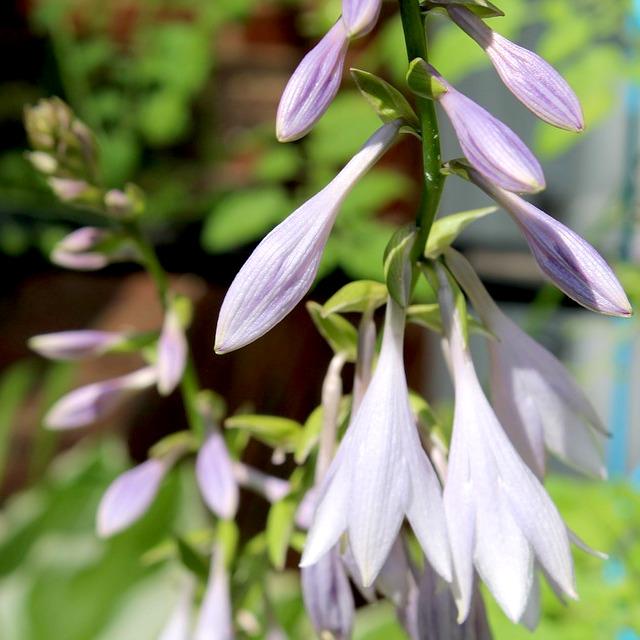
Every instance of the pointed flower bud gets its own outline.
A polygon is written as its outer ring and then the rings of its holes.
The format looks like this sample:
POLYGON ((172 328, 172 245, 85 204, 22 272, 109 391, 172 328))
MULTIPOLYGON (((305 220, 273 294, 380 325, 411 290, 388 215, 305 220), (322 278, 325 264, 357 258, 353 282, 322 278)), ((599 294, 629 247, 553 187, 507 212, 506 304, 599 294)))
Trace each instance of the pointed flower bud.
POLYGON ((470 164, 489 181, 509 191, 524 192, 536 192, 545 188, 545 179, 541 166, 533 154, 519 137, 508 127, 476 103, 458 91, 441 76, 432 66, 427 65, 429 72, 445 90, 439 92, 434 96, 449 117, 463 152, 470 164))
POLYGON ((102 355, 126 339, 126 335, 122 333, 93 330, 80 330, 76 331, 67 331, 37 335, 29 339, 28 344, 31 349, 43 357, 54 360, 77 360, 102 355))
POLYGON ((429 561, 446 580, 451 576, 451 564, 439 482, 428 458, 422 448, 410 404, 403 362, 404 310, 390 298, 387 304, 384 335, 379 361, 370 384, 358 410, 321 485, 314 520, 308 535, 301 563, 303 567, 313 565, 334 546, 341 534, 346 531, 364 587, 371 585, 383 566, 406 515, 429 561))
POLYGON ((400 125, 397 121, 386 124, 377 131, 336 177, 321 191, 302 205, 264 238, 244 265, 232 283, 222 304, 216 334, 215 347, 216 353, 225 353, 240 348, 262 336, 285 317, 302 299, 314 281, 327 240, 343 201, 357 182, 375 163, 396 139, 400 125))
POLYGON ((464 7, 450 4, 447 9, 452 20, 480 45, 486 52, 500 77, 509 90, 530 110, 543 120, 557 127, 577 132, 584 130, 584 118, 579 100, 565 79, 548 63, 535 53, 512 42, 490 29, 479 17, 464 7))
POLYGON ((97 521, 97 532, 100 537, 106 538, 122 531, 130 526, 145 514, 155 498, 161 483, 170 467, 167 461, 159 459, 150 459, 122 474, 108 487, 102 498, 98 508, 97 521))
POLYGON ((603 458, 606 430, 591 403, 559 360, 522 330, 502 312, 491 298, 470 264, 460 253, 450 249, 445 253, 448 266, 471 300, 477 313, 496 339, 488 341, 491 366, 491 385, 493 404, 497 416, 514 446, 522 458, 541 480, 544 475, 546 463, 545 449, 565 463, 588 475, 604 478, 606 474, 603 458))
POLYGON ((158 374, 158 390, 161 395, 170 395, 181 381, 186 366, 188 355, 188 347, 185 333, 176 309, 171 304, 165 315, 163 326, 159 340, 156 366, 158 374))
POLYGON ((340 87, 348 44, 348 35, 343 20, 339 19, 323 38, 302 60, 294 72, 285 88, 279 104, 276 123, 276 134, 279 141, 288 142, 301 138, 308 133, 328 108, 340 87))
POLYGON ((291 490, 291 486, 289 482, 273 476, 266 474, 259 470, 240 462, 234 461, 232 464, 233 472, 236 482, 241 486, 251 490, 265 497, 269 502, 274 503, 280 501, 289 494, 291 490))
POLYGON ((103 268, 111 262, 110 256, 105 252, 101 250, 113 237, 109 230, 93 227, 82 227, 70 233, 55 246, 51 255, 52 262, 60 266, 77 270, 95 270, 103 268))
POLYGON ((181 591, 177 602, 157 640, 190 640, 191 622, 193 606, 194 588, 194 580, 188 575, 185 583, 181 591))
POLYGON ((382 2, 381 0, 343 0, 342 5, 342 19, 345 25, 349 38, 355 38, 366 35, 373 29, 378 19, 382 2))
POLYGON ((489 182, 475 171, 469 170, 468 177, 505 209, 519 226, 541 270, 554 284, 568 296, 588 309, 607 315, 627 317, 632 314, 631 306, 621 285, 610 267, 598 252, 585 240, 566 226, 518 196, 497 187, 489 182))
POLYGON ((353 596, 345 570, 341 561, 337 547, 334 547, 315 564, 301 569, 301 577, 302 591, 305 607, 319 638, 329 637, 338 640, 348 640, 351 636, 355 609, 353 596))
POLYGON ((536 477, 520 458, 505 434, 482 390, 465 340, 460 310, 454 306, 453 295, 443 268, 438 266, 440 307, 448 343, 448 354, 453 376, 455 399, 453 430, 444 496, 444 503, 451 546, 455 577, 454 584, 460 623, 468 617, 472 599, 475 567, 508 617, 515 622, 521 618, 527 606, 536 560, 569 597, 576 598, 572 561, 567 530, 555 506, 536 477))
POLYGON ((45 425, 50 429, 59 430, 73 429, 86 426, 106 417, 120 406, 122 402, 135 393, 152 386, 156 383, 157 375, 154 367, 146 367, 120 377, 87 385, 74 390, 64 396, 55 403, 44 418, 45 425))

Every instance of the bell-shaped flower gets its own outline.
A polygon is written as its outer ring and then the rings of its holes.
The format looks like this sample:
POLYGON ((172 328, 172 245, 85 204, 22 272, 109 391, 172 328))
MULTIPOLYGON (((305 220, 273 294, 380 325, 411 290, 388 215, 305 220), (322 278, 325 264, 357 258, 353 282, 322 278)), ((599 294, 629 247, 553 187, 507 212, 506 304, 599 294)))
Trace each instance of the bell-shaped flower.
POLYGON ((158 637, 158 640, 190 640, 191 623, 193 607, 194 587, 194 580, 189 576, 180 592, 179 597, 168 619, 158 637))
POLYGON ((467 8, 454 4, 448 4, 447 9, 452 20, 479 44, 484 49, 505 85, 526 107, 543 120, 557 127, 578 132, 584 130, 584 118, 579 100, 565 79, 547 62, 537 54, 512 42, 490 29, 480 18, 467 8))
POLYGON ((64 396, 55 403, 44 418, 45 425, 50 429, 61 430, 83 427, 106 417, 120 406, 122 402, 135 393, 152 386, 156 383, 157 375, 155 367, 146 367, 120 377, 87 385, 74 390, 64 396))
POLYGON ((170 306, 165 315, 164 322, 158 344, 157 360, 156 364, 158 375, 157 388, 161 395, 170 395, 181 381, 186 366, 188 355, 188 347, 184 329, 174 308, 170 306))
POLYGON ((349 38, 345 24, 341 18, 335 24, 312 50, 304 57, 286 85, 278 107, 276 122, 276 134, 279 141, 288 142, 301 138, 310 131, 329 106, 340 87, 349 38))
POLYGON ((381 570, 406 516, 429 560, 437 571, 447 580, 451 575, 451 562, 439 481, 421 445, 409 400, 403 361, 404 310, 390 298, 387 304, 384 336, 378 364, 362 402, 321 485, 313 523, 309 532, 300 566, 312 566, 335 545, 342 533, 346 532, 364 587, 371 585, 381 570))
POLYGON ((355 607, 352 591, 337 546, 333 546, 316 564, 301 568, 301 581, 303 598, 306 610, 319 638, 328 637, 338 640, 348 640, 351 636, 355 607))
POLYGON ((544 274, 561 290, 568 296, 588 309, 607 315, 627 317, 632 314, 631 306, 625 293, 615 274, 599 253, 585 240, 566 226, 518 196, 496 186, 482 177, 476 170, 468 169, 469 178, 489 195, 509 213, 521 230, 537 263, 544 274))
POLYGON ((526 610, 534 575, 534 560, 538 562, 566 595, 575 599, 574 575, 567 530, 555 506, 534 474, 520 458, 504 432, 479 383, 464 336, 460 311, 454 307, 452 292, 443 268, 439 267, 439 300, 448 343, 448 353, 455 389, 455 407, 448 469, 444 492, 444 503, 451 546, 455 578, 454 587, 460 621, 464 621, 469 613, 472 599, 475 568, 509 618, 517 622, 526 610))
POLYGON ((541 166, 533 154, 519 137, 507 126, 476 103, 458 91, 441 76, 432 66, 428 65, 428 69, 442 89, 437 91, 434 96, 449 118, 454 129, 463 152, 470 164, 489 181, 509 191, 524 192, 537 192, 545 187, 545 179, 541 166))
POLYGON ((544 475, 546 463, 545 449, 565 463, 589 475, 602 478, 606 477, 603 455, 607 432, 591 403, 559 360, 522 330, 499 309, 486 290, 470 264, 461 254, 451 249, 446 252, 447 263, 452 272, 471 300, 476 311, 485 325, 496 338, 488 341, 490 360, 492 403, 498 418, 514 446, 522 458, 541 480, 544 475))
POLYGON ((82 227, 72 232, 55 245, 50 257, 52 262, 60 266, 76 270, 95 270, 102 269, 110 263, 109 255, 99 250, 100 245, 107 241, 111 235, 108 230, 94 227, 82 227))
POLYGON ((382 0, 343 0, 342 5, 342 19, 345 25, 349 38, 355 38, 366 35, 373 29, 378 19, 382 3, 382 0))
POLYGON ((155 498, 161 483, 171 465, 168 460, 152 458, 118 476, 107 489, 100 502, 97 515, 97 532, 100 537, 109 537, 126 529, 145 514, 155 498))
POLYGON ((216 428, 211 428, 209 433, 197 456, 195 469, 197 482, 203 499, 212 512, 224 519, 233 519, 237 511, 239 499, 239 489, 234 470, 234 464, 230 456, 222 433, 216 428))
POLYGON ((291 486, 288 481, 266 474, 261 471, 241 462, 234 461, 232 464, 233 473, 237 483, 241 486, 261 495, 272 503, 278 502, 288 495, 291 491, 291 486))
POLYGON ((327 240, 343 201, 356 183, 375 163, 394 141, 401 123, 396 120, 381 127, 333 180, 321 191, 302 205, 263 239, 243 266, 232 283, 223 302, 218 321, 215 349, 217 353, 225 353, 239 348, 261 337, 281 320, 300 302, 314 281, 327 240))
POLYGON ((43 357, 54 360, 77 360, 102 355, 126 339, 126 335, 121 333, 95 330, 76 330, 37 335, 29 339, 28 344, 31 349, 43 357))
POLYGON ((221 545, 216 545, 212 555, 209 577, 193 637, 193 640, 209 640, 214 637, 218 640, 233 640, 234 636, 232 608, 230 593, 229 576, 225 564, 224 551, 221 545))

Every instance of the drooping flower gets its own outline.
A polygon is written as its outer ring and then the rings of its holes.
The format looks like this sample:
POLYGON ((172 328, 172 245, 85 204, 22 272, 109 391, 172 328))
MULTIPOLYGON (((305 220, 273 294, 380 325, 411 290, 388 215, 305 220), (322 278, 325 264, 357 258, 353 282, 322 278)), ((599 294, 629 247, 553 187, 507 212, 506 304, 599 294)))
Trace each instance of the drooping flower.
POLYGON ((473 12, 459 5, 449 4, 447 9, 452 20, 479 44, 484 49, 505 85, 523 104, 541 119, 560 128, 578 132, 584 130, 584 118, 579 100, 567 82, 553 67, 537 54, 510 41, 492 30, 473 12))
POLYGON ((537 192, 545 187, 545 179, 541 166, 533 154, 519 137, 507 126, 476 103, 458 91, 441 76, 430 64, 425 67, 442 87, 434 96, 449 118, 454 129, 463 152, 469 163, 489 181, 509 191, 524 192, 537 192))
POLYGON ((368 389, 321 486, 317 506, 302 558, 301 567, 313 565, 335 544, 345 530, 364 586, 369 586, 378 575, 396 538, 405 514, 429 560, 445 580, 451 577, 451 564, 439 482, 420 442, 409 401, 402 355, 405 311, 390 298, 387 304, 384 336, 379 361, 368 389))
POLYGON ((367 172, 394 141, 398 133, 400 122, 396 121, 382 126, 333 180, 321 191, 302 205, 264 238, 241 269, 232 283, 222 304, 216 334, 215 349, 217 353, 225 353, 239 348, 262 336, 280 321, 300 302, 311 286, 316 275, 325 245, 342 203, 357 181, 367 172))
POLYGON ((231 600, 230 596, 229 577, 225 564, 224 551, 221 545, 217 543, 212 554, 209 577, 193 637, 193 640, 209 640, 214 637, 218 640, 233 640, 234 636, 231 600))
POLYGON ((487 180, 471 167, 468 171, 469 178, 489 195, 508 212, 520 228, 541 270, 554 284, 568 296, 588 309, 607 315, 627 317, 632 314, 631 306, 625 293, 616 276, 601 255, 585 240, 566 226, 518 196, 496 186, 487 180))
POLYGON ((126 339, 126 335, 122 333, 96 330, 76 330, 37 335, 29 339, 28 344, 31 349, 43 357, 54 360, 77 360, 103 354, 126 339))
POLYGON ((97 532, 100 537, 109 537, 126 529, 145 514, 156 496, 161 483, 171 465, 167 460, 152 458, 118 476, 107 489, 100 502, 97 515, 97 532))
POLYGON ((87 385, 74 390, 64 396, 56 402, 46 415, 44 421, 48 428, 58 430, 71 429, 85 426, 104 418, 110 413, 119 407, 121 403, 133 394, 154 385, 157 379, 157 374, 154 367, 146 367, 120 377, 87 385))
POLYGON ((279 141, 288 142, 301 138, 308 133, 330 105, 340 86, 349 38, 345 24, 341 17, 316 46, 304 57, 286 85, 278 107, 276 123, 276 134, 279 141))
POLYGON ((187 361, 188 353, 188 345, 182 324, 174 308, 170 306, 165 315, 164 322, 158 344, 158 350, 156 367, 158 372, 158 390, 161 395, 170 395, 181 381, 187 361))
POLYGON ((508 439, 480 386, 463 333, 459 310, 454 308, 452 293, 444 270, 439 267, 439 298, 448 344, 448 353, 454 382, 455 398, 454 420, 447 476, 444 492, 444 504, 451 545, 455 579, 454 586, 460 621, 464 621, 469 613, 472 599, 475 568, 509 618, 514 621, 520 620, 526 609, 534 576, 534 559, 538 562, 565 595, 576 598, 572 561, 567 530, 556 508, 533 472, 525 465, 508 439))
POLYGON ((577 385, 560 361, 523 331, 499 309, 486 290, 470 264, 461 254, 451 249, 446 252, 447 264, 469 297, 481 319, 497 339, 488 341, 491 367, 491 385, 493 406, 499 420, 519 454, 540 479, 544 476, 546 462, 545 449, 564 462, 589 475, 605 478, 606 471, 603 461, 603 451, 607 432, 587 396, 577 385))
POLYGON ((377 22, 381 8, 382 0, 343 0, 342 5, 342 19, 345 23, 349 38, 356 38, 365 35, 371 31, 377 22))
POLYGON ((301 583, 305 607, 313 626, 320 638, 327 636, 339 640, 348 640, 351 636, 355 606, 352 592, 337 546, 334 546, 314 564, 301 569, 301 583))

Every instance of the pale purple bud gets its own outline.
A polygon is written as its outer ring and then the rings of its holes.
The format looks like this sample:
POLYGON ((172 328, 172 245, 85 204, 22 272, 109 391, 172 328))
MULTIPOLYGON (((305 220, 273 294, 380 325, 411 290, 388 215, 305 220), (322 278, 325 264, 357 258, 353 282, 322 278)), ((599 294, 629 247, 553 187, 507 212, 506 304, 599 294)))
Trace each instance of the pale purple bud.
POLYGON ((364 587, 371 585, 382 568, 406 515, 428 559, 437 571, 447 579, 451 577, 451 563, 439 481, 421 445, 409 400, 403 361, 404 310, 390 298, 387 304, 384 334, 380 357, 369 387, 355 416, 321 485, 313 523, 307 537, 301 566, 311 566, 334 546, 342 533, 346 532, 364 587))
POLYGON ((188 347, 184 330, 175 309, 171 306, 165 314, 164 323, 158 343, 157 360, 156 364, 158 375, 158 390, 161 395, 170 395, 181 381, 187 363, 188 353, 188 347))
POLYGON ((43 357, 54 360, 78 360, 103 354, 120 343, 126 338, 125 334, 113 332, 94 330, 80 330, 76 331, 67 331, 37 335, 29 339, 28 347, 43 357))
POLYGON ((343 0, 342 5, 342 19, 346 27, 348 37, 355 38, 366 35, 373 29, 378 19, 382 3, 382 0, 343 0))
POLYGON ((77 270, 95 270, 103 268, 109 264, 109 259, 107 255, 95 250, 99 245, 107 240, 111 235, 108 230, 92 227, 82 227, 70 233, 54 247, 51 257, 52 262, 60 266, 77 270))
POLYGON ((547 62, 537 54, 510 41, 487 27, 479 17, 464 7, 451 4, 447 8, 452 19, 459 26, 485 50, 500 77, 509 90, 530 110, 544 121, 560 128, 578 132, 584 130, 584 118, 579 100, 565 79, 547 62))
POLYGON ((289 482, 273 476, 266 474, 259 470, 240 462, 234 461, 232 464, 234 477, 237 483, 241 486, 249 489, 265 497, 268 501, 273 503, 281 500, 290 493, 291 487, 289 482))
POLYGON ((116 534, 127 528, 139 519, 146 513, 156 496, 162 481, 170 466, 167 461, 159 459, 150 459, 122 474, 112 482, 102 497, 97 514, 97 532, 99 536, 105 538, 116 534))
POLYGON ((541 166, 533 154, 519 137, 508 127, 479 105, 458 91, 438 74, 434 68, 429 66, 430 73, 446 90, 437 93, 435 97, 450 119, 464 154, 471 165, 488 180, 505 189, 518 192, 537 192, 545 187, 545 179, 541 166))
POLYGON ((318 490, 316 486, 314 486, 307 491, 300 502, 296 511, 295 520, 296 525, 301 529, 308 530, 312 522, 318 498, 318 490))
POLYGON ((56 195, 61 201, 66 202, 74 201, 84 197, 92 188, 83 180, 74 179, 68 178, 50 177, 47 182, 56 195))
POLYGON ((193 636, 193 640, 233 640, 234 636, 232 608, 230 593, 229 577, 225 565, 224 552, 221 545, 217 545, 212 554, 210 572, 197 623, 193 636))
POLYGON ((320 638, 329 637, 338 640, 348 640, 351 636, 354 617, 354 600, 350 585, 340 558, 337 546, 328 551, 316 564, 301 569, 301 580, 303 597, 306 610, 317 633, 320 638))
POLYGON ((470 179, 492 197, 509 213, 520 228, 541 270, 554 284, 568 296, 588 309, 607 315, 627 317, 632 314, 632 308, 624 291, 613 271, 599 253, 585 240, 566 226, 516 195, 499 188, 489 182, 473 170, 469 170, 470 179))
POLYGON ((193 608, 194 588, 194 581, 191 576, 188 576, 183 587, 180 592, 178 600, 159 636, 157 640, 190 640, 191 622, 193 608))
POLYGON ((264 238, 241 269, 232 283, 223 302, 218 321, 214 351, 224 353, 240 348, 262 336, 277 324, 297 305, 307 292, 315 279, 325 245, 343 201, 357 182, 375 163, 394 141, 401 124, 396 120, 381 127, 333 180, 321 191, 302 205, 264 238))
POLYGON ((224 519, 232 519, 237 512, 239 497, 239 491, 237 481, 234 472, 233 464, 222 435, 218 429, 212 429, 199 451, 196 461, 196 477, 201 494, 205 502, 212 512, 224 519))
POLYGON ((304 57, 286 85, 278 107, 276 127, 278 141, 287 142, 301 138, 309 132, 327 109, 338 91, 342 79, 344 63, 348 45, 348 35, 343 20, 339 19, 318 44, 304 57))
POLYGON ((135 393, 152 386, 156 383, 157 375, 154 367, 146 367, 129 374, 108 380, 87 385, 74 390, 57 401, 44 418, 45 425, 50 429, 59 430, 73 429, 88 425, 106 417, 120 406, 122 402, 135 393))

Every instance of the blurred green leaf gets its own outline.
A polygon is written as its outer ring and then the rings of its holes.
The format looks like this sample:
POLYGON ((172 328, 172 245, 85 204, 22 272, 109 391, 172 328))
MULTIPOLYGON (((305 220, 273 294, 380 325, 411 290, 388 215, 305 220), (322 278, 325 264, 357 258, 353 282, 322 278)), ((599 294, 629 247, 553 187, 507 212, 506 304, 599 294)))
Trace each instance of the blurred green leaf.
POLYGON ((340 315, 332 314, 324 317, 322 306, 312 301, 306 303, 306 307, 318 331, 328 343, 336 354, 343 354, 349 362, 355 362, 357 351, 357 331, 353 325, 340 315))
POLYGON ((294 528, 294 518, 297 506, 297 501, 292 497, 288 497, 276 503, 270 508, 267 520, 266 531, 267 549, 270 560, 276 569, 283 570, 286 561, 286 557, 290 539, 294 528))
POLYGON ((299 439, 302 428, 301 424, 293 420, 279 416, 248 414, 229 416, 225 421, 226 428, 245 430, 257 439, 272 447, 284 448, 289 451, 293 451, 299 439))

